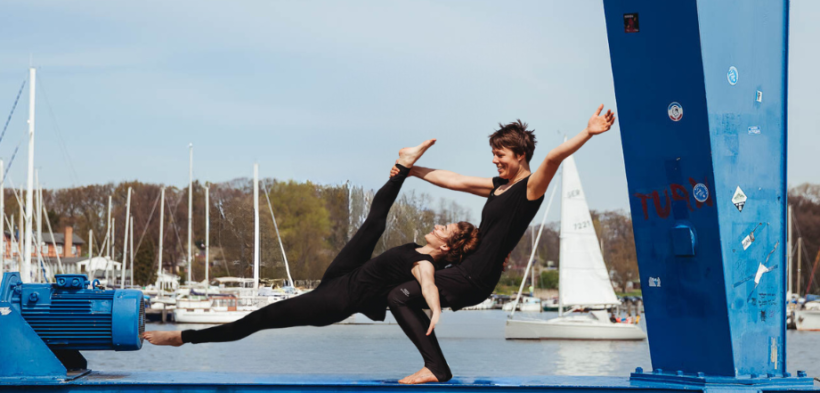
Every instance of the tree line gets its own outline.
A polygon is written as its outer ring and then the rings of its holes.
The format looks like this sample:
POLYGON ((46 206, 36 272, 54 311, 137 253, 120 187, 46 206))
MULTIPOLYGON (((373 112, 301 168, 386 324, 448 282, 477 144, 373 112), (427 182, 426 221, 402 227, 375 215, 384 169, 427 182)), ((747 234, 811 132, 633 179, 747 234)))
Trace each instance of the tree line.
MULTIPOLYGON (((366 218, 375 191, 350 184, 327 185, 289 180, 264 179, 260 181, 260 278, 285 278, 284 260, 287 256, 293 280, 318 280, 328 265, 366 218), (285 254, 280 247, 269 208, 268 197, 275 215, 285 254)), ((144 285, 155 281, 159 236, 160 185, 132 181, 43 191, 44 207, 53 231, 60 232, 68 225, 87 243, 89 230, 93 231, 94 255, 100 255, 100 246, 105 240, 109 195, 112 200, 112 217, 114 221, 114 259, 121 260, 125 226, 125 210, 128 188, 132 188, 131 211, 134 220, 135 282, 144 285)), ((253 249, 253 192, 251 179, 240 178, 225 182, 208 184, 210 208, 210 277, 229 276, 252 277, 253 249)), ((374 253, 413 241, 424 244, 423 236, 437 224, 471 219, 468 209, 451 200, 435 200, 428 195, 409 191, 401 194, 389 215, 387 228, 374 253)), ((820 272, 816 267, 820 261, 820 185, 803 184, 789 189, 788 200, 794 215, 794 243, 792 255, 797 260, 797 237, 802 237, 801 258, 801 276, 794 271, 795 289, 799 279, 801 292, 820 293, 820 272)), ((604 259, 615 286, 623 290, 629 282, 639 280, 632 224, 629 213, 624 211, 591 211, 593 223, 601 243, 604 259)), ((188 188, 166 187, 164 208, 163 265, 165 270, 187 276, 187 242, 188 188)), ((559 266, 559 223, 547 223, 537 245, 533 244, 539 226, 531 226, 511 254, 503 282, 518 282, 534 247, 537 271, 547 268, 551 260, 553 268, 559 266)), ((197 281, 204 280, 205 212, 205 184, 196 181, 193 186, 193 246, 192 278, 197 281)), ((19 217, 19 206, 13 190, 5 189, 5 213, 7 218, 19 217)), ((549 275, 545 286, 555 286, 555 280, 549 275)))
MULTIPOLYGON (((289 180, 262 179, 260 183, 260 277, 273 279, 286 277, 284 261, 286 257, 294 280, 318 280, 332 260, 367 217, 374 191, 350 184, 325 185, 289 180), (272 219, 271 209, 275 216, 281 241, 281 248, 272 219)), ((109 195, 111 199, 111 216, 113 220, 113 259, 121 261, 123 256, 126 202, 131 187, 130 211, 133 218, 134 251, 135 255, 134 279, 137 284, 146 285, 156 280, 159 245, 159 229, 161 185, 132 181, 43 191, 44 209, 54 232, 62 232, 64 227, 72 227, 75 234, 88 243, 90 229, 93 234, 94 256, 106 254, 100 247, 106 240, 109 195)), ((241 178, 220 183, 204 184, 197 181, 193 182, 192 264, 192 280, 199 281, 205 279, 206 185, 209 193, 209 278, 224 276, 252 277, 254 216, 252 179, 241 178)), ((435 200, 428 195, 409 191, 401 194, 390 212, 385 232, 376 248, 376 255, 392 247, 414 241, 424 243, 423 236, 437 224, 451 221, 470 220, 469 211, 454 201, 435 200)), ((188 240, 188 188, 166 187, 165 192, 162 262, 164 270, 187 278, 188 240)), ((19 191, 7 189, 5 193, 5 212, 9 220, 15 215, 15 228, 20 214, 19 191)), ((87 245, 82 256, 87 257, 87 245)))

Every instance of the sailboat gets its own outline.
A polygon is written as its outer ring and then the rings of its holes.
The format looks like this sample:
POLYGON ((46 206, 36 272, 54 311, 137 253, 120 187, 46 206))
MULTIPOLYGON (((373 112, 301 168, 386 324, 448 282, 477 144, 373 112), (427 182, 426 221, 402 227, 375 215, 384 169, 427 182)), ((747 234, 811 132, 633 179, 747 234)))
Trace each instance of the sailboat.
POLYGON ((647 336, 638 325, 611 322, 606 309, 620 304, 614 291, 603 259, 573 155, 563 161, 562 180, 559 284, 559 317, 547 320, 539 319, 509 319, 506 324, 504 336, 508 339, 572 339, 595 340, 643 340, 647 336), (571 307, 570 312, 564 312, 565 305, 571 307))

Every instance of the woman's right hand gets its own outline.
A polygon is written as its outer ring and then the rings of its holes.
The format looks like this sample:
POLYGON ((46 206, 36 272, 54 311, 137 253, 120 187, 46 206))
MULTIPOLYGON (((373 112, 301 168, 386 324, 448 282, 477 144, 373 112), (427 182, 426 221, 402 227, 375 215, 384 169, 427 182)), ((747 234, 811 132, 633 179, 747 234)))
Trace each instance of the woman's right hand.
POLYGON ((430 325, 426 334, 428 336, 432 333, 434 329, 440 318, 440 313, 442 312, 438 311, 438 312, 434 311, 431 320, 430 325))
MULTIPOLYGON (((390 176, 391 178, 399 174, 399 170, 395 165, 391 167, 390 176)), ((398 164, 398 160, 396 160, 396 164, 398 164)))

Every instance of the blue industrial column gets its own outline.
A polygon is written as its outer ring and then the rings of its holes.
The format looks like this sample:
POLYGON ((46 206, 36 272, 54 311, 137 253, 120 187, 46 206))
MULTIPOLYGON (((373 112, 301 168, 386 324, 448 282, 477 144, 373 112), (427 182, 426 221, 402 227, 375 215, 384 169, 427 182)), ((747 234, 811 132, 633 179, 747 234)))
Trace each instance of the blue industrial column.
MULTIPOLYGON (((752 379, 786 377, 785 314, 786 109, 788 21, 788 2, 784 0, 605 0, 604 5, 641 281, 644 297, 653 373, 657 377, 752 379)), ((632 379, 653 379, 636 373, 632 379)))

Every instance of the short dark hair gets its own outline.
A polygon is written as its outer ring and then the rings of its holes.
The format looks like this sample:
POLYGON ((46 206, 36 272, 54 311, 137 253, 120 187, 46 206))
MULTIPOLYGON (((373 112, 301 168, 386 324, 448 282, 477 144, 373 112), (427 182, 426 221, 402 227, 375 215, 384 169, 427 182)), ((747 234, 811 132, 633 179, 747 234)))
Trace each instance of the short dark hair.
POLYGON ((462 221, 456 224, 457 228, 453 232, 446 242, 450 249, 444 257, 445 260, 452 263, 460 263, 464 257, 475 251, 480 243, 479 230, 472 224, 468 222, 462 221))
POLYGON ((534 130, 527 130, 528 125, 519 119, 506 125, 499 123, 500 128, 489 136, 489 142, 491 147, 495 149, 509 148, 514 153, 518 155, 525 155, 527 163, 531 161, 537 141, 534 135, 534 130))

